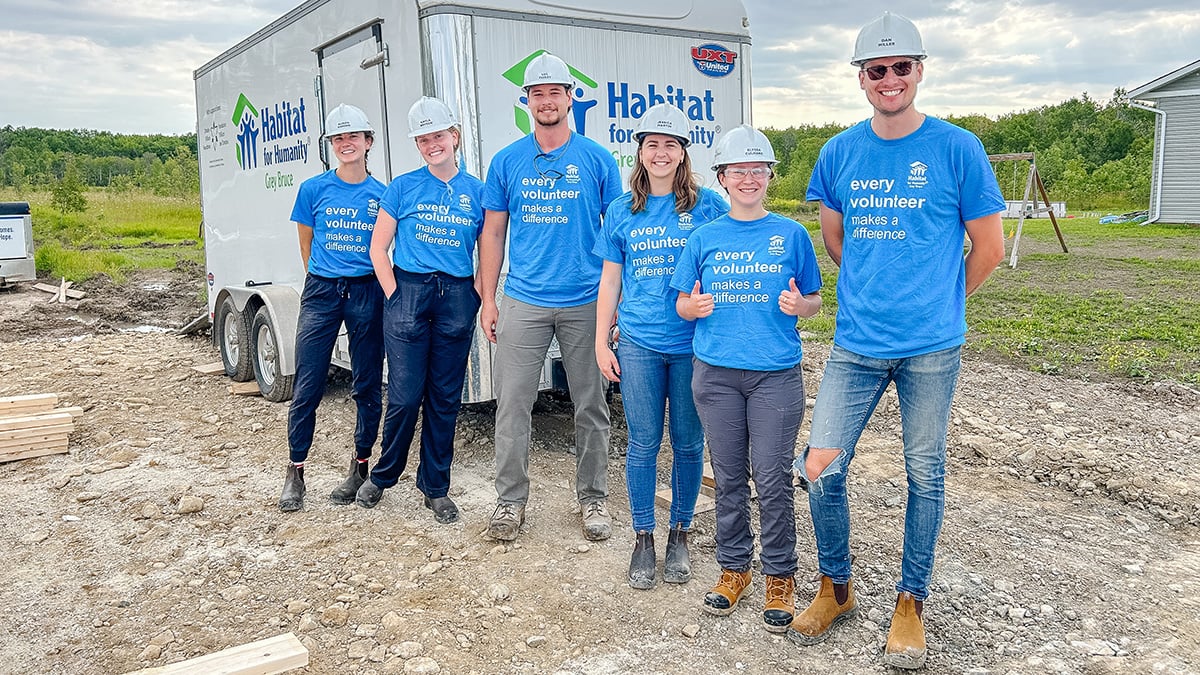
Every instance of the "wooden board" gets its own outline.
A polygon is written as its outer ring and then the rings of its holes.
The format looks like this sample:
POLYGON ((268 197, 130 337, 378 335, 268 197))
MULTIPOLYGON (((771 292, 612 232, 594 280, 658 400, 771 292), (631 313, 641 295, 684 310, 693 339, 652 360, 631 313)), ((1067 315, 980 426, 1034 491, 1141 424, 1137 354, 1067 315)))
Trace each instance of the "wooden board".
POLYGON ((0 444, 11 445, 10 441, 28 441, 45 437, 66 436, 74 431, 74 424, 60 424, 55 425, 31 428, 0 431, 0 444))
POLYGON ((242 395, 261 395, 260 389, 255 379, 247 382, 234 382, 229 385, 228 390, 231 394, 242 395))
POLYGON ((41 434, 34 434, 22 437, 0 440, 0 452, 6 452, 19 450, 36 444, 43 443, 66 440, 69 436, 70 431, 60 431, 41 434))
POLYGON ((46 455, 65 453, 68 451, 68 442, 65 437, 60 440, 54 442, 34 444, 23 449, 4 450, 0 450, 0 463, 14 461, 46 455))
POLYGON ((715 489, 716 486, 714 473, 710 462, 705 461, 703 465, 702 470, 702 486, 707 486, 715 489))
POLYGON ((199 373, 207 375, 224 374, 225 370, 223 362, 217 360, 217 362, 201 365, 193 366, 193 370, 199 373))
MULTIPOLYGON (((715 499, 702 493, 698 496, 694 514, 706 513, 711 511, 715 511, 715 499)), ((672 493, 670 488, 662 488, 656 492, 656 504, 664 508, 670 509, 672 493)))
POLYGON ((20 413, 21 414, 52 410, 59 400, 56 394, 36 394, 31 395, 0 397, 0 416, 9 416, 20 413))
MULTIPOLYGON (((61 292, 61 285, 57 286, 43 283, 37 283, 32 285, 34 289, 57 295, 61 292)), ((77 300, 86 296, 86 292, 70 288, 66 289, 66 297, 77 300)))
POLYGON ((52 411, 46 413, 25 415, 9 417, 0 417, 0 432, 12 430, 42 427, 72 423, 73 417, 69 412, 52 411))
POLYGON ((294 634, 289 633, 235 647, 177 663, 135 671, 126 675, 270 675, 309 665, 309 655, 307 650, 294 634))

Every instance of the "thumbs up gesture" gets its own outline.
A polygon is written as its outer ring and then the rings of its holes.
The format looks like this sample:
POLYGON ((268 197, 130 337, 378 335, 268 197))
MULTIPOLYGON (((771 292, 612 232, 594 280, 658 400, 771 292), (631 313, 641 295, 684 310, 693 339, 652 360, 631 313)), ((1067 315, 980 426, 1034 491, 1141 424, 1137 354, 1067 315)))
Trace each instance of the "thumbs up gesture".
POLYGON ((802 296, 797 286, 794 278, 789 278, 789 288, 780 293, 778 302, 780 310, 785 314, 791 316, 799 316, 802 306, 802 296))
POLYGON ((701 282, 697 279, 690 294, 680 293, 676 305, 677 311, 681 317, 689 321, 710 316, 713 312, 714 306, 713 294, 701 292, 701 282))

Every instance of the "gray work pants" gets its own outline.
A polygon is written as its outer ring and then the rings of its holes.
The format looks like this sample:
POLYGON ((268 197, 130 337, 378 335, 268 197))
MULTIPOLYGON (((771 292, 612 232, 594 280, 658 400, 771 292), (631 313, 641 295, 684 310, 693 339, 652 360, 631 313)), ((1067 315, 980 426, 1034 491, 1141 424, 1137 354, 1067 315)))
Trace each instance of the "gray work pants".
POLYGON ((564 308, 535 306, 504 296, 499 307, 496 350, 493 365, 497 405, 495 422, 496 488, 500 502, 525 504, 529 495, 529 449, 531 429, 531 414, 547 352, 553 337, 557 337, 575 411, 576 487, 577 498, 582 504, 607 499, 607 473, 609 434, 609 410, 605 397, 605 381, 595 361, 595 302, 564 308))
POLYGON ((774 576, 793 576, 797 567, 794 495, 791 470, 797 435, 805 410, 805 394, 801 366, 780 371, 755 371, 718 367, 693 359, 693 394, 708 445, 716 486, 716 558, 722 568, 740 572, 750 571, 754 546, 751 517, 749 480, 753 474, 760 510, 762 570, 764 574, 774 576))

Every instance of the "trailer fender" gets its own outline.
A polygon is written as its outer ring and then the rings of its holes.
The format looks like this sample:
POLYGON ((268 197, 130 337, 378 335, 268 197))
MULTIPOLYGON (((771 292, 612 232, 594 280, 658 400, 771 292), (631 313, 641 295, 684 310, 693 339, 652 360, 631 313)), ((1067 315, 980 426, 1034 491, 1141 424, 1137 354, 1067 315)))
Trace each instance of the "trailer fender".
POLYGON ((217 298, 218 305, 226 295, 231 298, 238 310, 252 316, 261 307, 266 307, 276 332, 280 375, 287 376, 295 374, 295 343, 297 331, 300 303, 300 296, 292 287, 281 285, 261 285, 250 287, 224 287, 217 298))

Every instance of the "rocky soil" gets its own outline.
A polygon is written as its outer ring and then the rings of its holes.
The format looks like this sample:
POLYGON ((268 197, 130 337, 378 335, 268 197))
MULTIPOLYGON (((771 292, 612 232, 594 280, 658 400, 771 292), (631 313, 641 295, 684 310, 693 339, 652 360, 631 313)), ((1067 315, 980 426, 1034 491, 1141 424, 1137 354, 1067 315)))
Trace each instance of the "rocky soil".
MULTIPOLYGON (((453 526, 437 526, 408 475, 372 510, 330 504, 324 497, 341 479, 351 451, 354 411, 345 379, 335 377, 319 414, 318 437, 307 469, 309 493, 305 511, 284 515, 275 508, 286 456, 286 406, 228 393, 226 379, 192 370, 219 358, 207 339, 165 333, 201 313, 194 273, 182 270, 163 278, 138 278, 120 287, 94 284, 78 309, 45 303, 47 295, 29 290, 0 294, 0 396, 55 392, 63 404, 84 407, 67 454, 0 464, 0 568, 0 673, 120 673, 162 665, 290 631, 310 650, 309 673, 574 673, 885 672, 880 660, 898 576, 905 494, 896 399, 890 394, 865 433, 851 476, 853 544, 861 613, 824 644, 804 649, 761 629, 762 581, 758 576, 742 605, 728 618, 701 612, 702 593, 717 579, 711 511, 695 521, 694 581, 637 592, 624 583, 632 541, 620 454, 624 431, 617 398, 609 478, 616 533, 608 542, 586 542, 573 509, 570 405, 547 397, 538 406, 531 463, 534 485, 525 532, 510 546, 482 536, 494 502, 491 409, 485 405, 465 409, 460 421, 452 493, 465 518, 453 526)), ((1200 670, 1200 394, 1179 384, 1099 384, 1037 374, 968 358, 964 366, 952 424, 947 511, 926 618, 930 646, 929 673, 1192 673, 1200 670)), ((798 492, 799 602, 805 603, 814 590, 815 556, 806 500, 798 492)), ((827 347, 809 343, 805 359, 809 396, 816 393, 827 347)))

